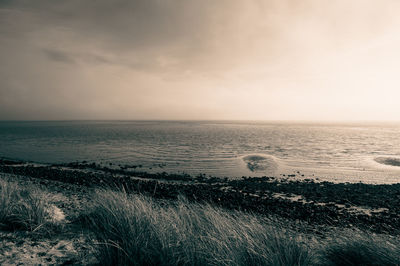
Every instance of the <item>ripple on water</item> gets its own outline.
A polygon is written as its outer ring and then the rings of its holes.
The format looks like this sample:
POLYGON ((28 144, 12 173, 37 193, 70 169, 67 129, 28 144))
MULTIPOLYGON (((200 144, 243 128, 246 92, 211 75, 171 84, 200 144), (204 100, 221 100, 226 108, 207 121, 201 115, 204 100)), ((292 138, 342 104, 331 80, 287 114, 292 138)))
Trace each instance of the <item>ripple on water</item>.
POLYGON ((400 158, 398 157, 376 157, 374 160, 378 163, 390 166, 400 167, 400 158))
POLYGON ((247 168, 252 172, 275 172, 278 168, 278 164, 275 157, 271 156, 272 155, 258 154, 250 154, 243 157, 242 156, 242 160, 246 163, 247 168))

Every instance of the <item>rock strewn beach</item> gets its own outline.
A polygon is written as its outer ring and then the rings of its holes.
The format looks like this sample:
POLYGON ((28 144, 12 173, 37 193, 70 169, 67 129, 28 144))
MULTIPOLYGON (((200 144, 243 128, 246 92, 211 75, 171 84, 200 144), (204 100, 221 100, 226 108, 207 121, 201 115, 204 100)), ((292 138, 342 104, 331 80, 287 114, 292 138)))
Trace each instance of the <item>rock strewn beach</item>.
MULTIPOLYGON (((287 178, 261 177, 257 178, 244 177, 239 180, 233 180, 226 178, 208 177, 201 175, 194 177, 183 174, 173 174, 163 173, 153 174, 129 170, 135 167, 120 166, 111 168, 92 163, 74 163, 59 165, 48 165, 8 160, 2 159, 0 163, 0 172, 17 175, 19 179, 28 178, 46 187, 60 191, 65 190, 68 196, 72 184, 75 195, 78 199, 69 211, 76 212, 79 208, 79 198, 87 200, 87 191, 96 188, 112 188, 123 189, 128 192, 139 192, 156 198, 173 199, 180 195, 185 197, 190 201, 206 202, 230 209, 246 211, 263 215, 276 215, 294 222, 305 222, 311 226, 305 230, 311 230, 318 234, 328 226, 352 228, 353 227, 373 232, 394 235, 400 234, 400 184, 384 185, 375 185, 359 183, 340 183, 322 182, 312 179, 305 179, 299 180, 294 176, 287 178)), ((65 204, 60 203, 60 208, 65 208, 65 204)))

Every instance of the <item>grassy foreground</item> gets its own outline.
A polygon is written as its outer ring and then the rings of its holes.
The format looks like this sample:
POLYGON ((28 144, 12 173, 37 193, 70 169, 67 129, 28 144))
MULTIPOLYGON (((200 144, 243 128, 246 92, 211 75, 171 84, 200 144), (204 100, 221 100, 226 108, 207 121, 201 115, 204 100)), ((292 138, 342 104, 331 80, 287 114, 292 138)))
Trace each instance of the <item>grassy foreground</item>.
POLYGON ((89 222, 97 237, 102 263, 109 265, 400 265, 400 246, 398 240, 376 235, 372 237, 359 231, 351 231, 335 235, 335 238, 329 238, 317 240, 300 234, 285 227, 285 223, 237 211, 228 211, 208 205, 188 202, 184 199, 180 199, 176 202, 155 201, 151 198, 138 195, 128 195, 122 192, 98 191, 95 197, 93 209, 88 215, 89 222))
POLYGON ((33 187, 27 188, 21 188, 16 183, 8 182, 0 179, 0 228, 12 230, 19 229, 31 231, 37 231, 44 227, 51 225, 51 215, 42 191, 40 191, 33 187))
MULTIPOLYGON (((370 234, 358 230, 342 229, 335 229, 318 237, 312 234, 301 233, 286 220, 219 208, 212 205, 190 202, 183 198, 176 200, 158 200, 148 196, 102 189, 87 195, 91 200, 86 206, 79 206, 79 219, 53 230, 60 222, 54 220, 49 210, 48 193, 33 185, 22 186, 12 182, 0 180, 0 231, 19 232, 24 231, 28 234, 35 234, 36 239, 48 239, 50 230, 53 235, 60 234, 76 235, 84 233, 96 259, 85 259, 93 264, 108 265, 400 265, 400 241, 397 236, 370 234)), ((85 257, 78 254, 70 263, 80 265, 86 263, 79 259, 85 257)), ((78 249, 78 252, 86 252, 78 249)))
POLYGON ((248 214, 236 212, 229 212, 206 205, 202 205, 195 203, 189 203, 182 199, 175 203, 155 202, 150 198, 138 195, 128 195, 124 193, 102 191, 97 193, 95 206, 89 217, 91 227, 95 230, 102 256, 102 262, 109 265, 307 265, 311 264, 313 258, 308 248, 291 236, 276 230, 256 217, 248 214))

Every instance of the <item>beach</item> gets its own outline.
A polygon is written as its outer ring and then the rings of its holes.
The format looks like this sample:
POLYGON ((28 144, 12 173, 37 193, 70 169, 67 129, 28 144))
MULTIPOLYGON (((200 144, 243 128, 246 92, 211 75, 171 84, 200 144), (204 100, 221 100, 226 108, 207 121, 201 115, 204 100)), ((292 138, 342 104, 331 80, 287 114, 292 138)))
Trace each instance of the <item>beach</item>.
MULTIPOLYGON (((79 220, 87 205, 90 205, 93 192, 99 189, 123 191, 130 194, 141 194, 155 199, 173 201, 183 197, 189 202, 207 204, 223 209, 253 214, 262 217, 274 217, 284 221, 296 232, 323 239, 335 230, 352 230, 361 231, 367 234, 379 234, 397 238, 400 231, 400 184, 377 185, 358 183, 336 183, 307 179, 297 179, 295 174, 290 176, 277 178, 265 177, 234 179, 211 177, 200 175, 194 177, 187 175, 160 173, 151 174, 121 167, 109 168, 92 163, 80 162, 65 164, 41 164, 2 159, 0 163, 1 179, 18 183, 22 186, 33 186, 44 190, 55 207, 63 214, 69 233, 75 236, 66 242, 71 244, 66 256, 60 251, 60 260, 78 256, 83 250, 88 253, 90 231, 79 229, 79 220)), ((12 242, 16 245, 13 251, 25 253, 48 252, 53 246, 46 251, 22 248, 30 238, 7 234, 4 238, 7 246, 12 242), (15 242, 20 243, 20 250, 15 242)), ((4 263, 11 263, 15 253, 4 253, 4 263)), ((56 244, 64 240, 57 238, 56 244)), ((64 232, 60 236, 69 235, 64 232)), ((43 255, 43 259, 49 258, 43 255)))

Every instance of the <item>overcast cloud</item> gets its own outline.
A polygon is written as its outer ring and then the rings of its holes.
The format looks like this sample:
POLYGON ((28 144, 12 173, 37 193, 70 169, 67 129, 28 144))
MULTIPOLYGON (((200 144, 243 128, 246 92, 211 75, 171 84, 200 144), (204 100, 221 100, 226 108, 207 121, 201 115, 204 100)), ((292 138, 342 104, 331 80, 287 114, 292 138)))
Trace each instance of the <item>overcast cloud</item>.
POLYGON ((239 0, 68 0, 0 1, 0 119, 253 119, 382 120, 400 119, 400 109, 398 105, 400 79, 398 73, 400 65, 400 1, 338 0, 333 1, 239 0))

